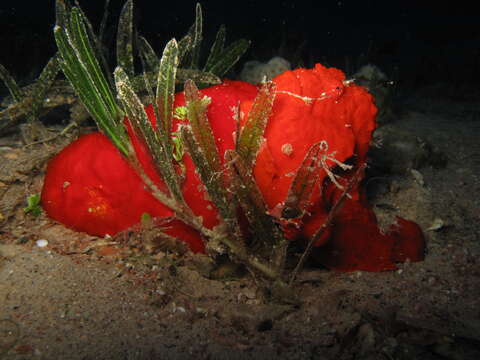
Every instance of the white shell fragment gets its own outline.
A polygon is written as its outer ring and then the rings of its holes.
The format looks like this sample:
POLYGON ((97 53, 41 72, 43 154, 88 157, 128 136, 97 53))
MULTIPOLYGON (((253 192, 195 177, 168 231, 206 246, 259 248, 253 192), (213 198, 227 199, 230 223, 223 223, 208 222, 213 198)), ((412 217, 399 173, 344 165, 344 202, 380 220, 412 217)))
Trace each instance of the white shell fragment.
POLYGON ((36 241, 36 246, 42 248, 47 246, 48 245, 48 241, 45 239, 40 239, 36 241))

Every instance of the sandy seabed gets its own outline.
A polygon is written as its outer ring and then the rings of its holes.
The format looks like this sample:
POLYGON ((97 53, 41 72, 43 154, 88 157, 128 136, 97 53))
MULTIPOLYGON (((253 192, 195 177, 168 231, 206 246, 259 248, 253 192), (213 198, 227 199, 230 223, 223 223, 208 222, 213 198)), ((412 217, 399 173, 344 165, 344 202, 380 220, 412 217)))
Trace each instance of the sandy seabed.
POLYGON ((268 298, 250 275, 226 280, 215 280, 204 277, 205 259, 190 255, 144 254, 139 246, 124 246, 123 250, 107 240, 73 232, 41 215, 36 218, 23 212, 26 196, 40 192, 45 161, 72 139, 65 139, 24 149, 15 136, 0 139, 0 211, 2 215, 0 235, 0 359, 366 359, 480 359, 480 106, 478 101, 413 97, 405 100, 401 111, 394 123, 397 128, 415 135, 432 144, 447 157, 447 165, 441 169, 426 165, 416 171, 390 176, 384 191, 379 191, 373 200, 380 212, 390 212, 417 222, 425 232, 428 250, 424 262, 400 264, 398 270, 381 273, 338 273, 309 266, 301 273, 293 289, 298 302, 280 304, 268 298), (48 246, 37 247, 36 240, 48 240, 48 246))

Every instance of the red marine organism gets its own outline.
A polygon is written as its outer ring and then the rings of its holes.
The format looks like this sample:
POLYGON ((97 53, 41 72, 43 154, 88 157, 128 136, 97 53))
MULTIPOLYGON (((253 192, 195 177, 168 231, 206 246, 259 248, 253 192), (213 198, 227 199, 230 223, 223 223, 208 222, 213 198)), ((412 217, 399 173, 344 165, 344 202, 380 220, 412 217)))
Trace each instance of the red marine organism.
MULTIPOLYGON (((377 111, 371 95, 362 87, 347 81, 342 71, 317 64, 312 70, 300 69, 284 73, 273 79, 277 86, 277 94, 265 133, 265 142, 258 155, 254 171, 256 180, 273 215, 284 206, 292 180, 292 175, 300 166, 309 148, 316 143, 323 141, 327 165, 333 172, 339 163, 349 162, 355 166, 349 173, 344 171, 336 181, 323 170, 319 176, 320 191, 313 191, 310 201, 311 205, 298 230, 293 229, 293 236, 310 238, 326 220, 329 212, 343 192, 341 183, 345 186, 355 174, 355 170, 365 166, 372 134, 376 127, 375 116, 377 111)), ((409 259, 413 261, 422 260, 424 255, 424 239, 420 228, 414 223, 399 217, 388 233, 382 234, 377 225, 376 216, 366 200, 363 186, 359 184, 353 187, 332 224, 316 243, 318 247, 316 253, 321 263, 330 268, 345 271, 361 270, 374 271, 395 269, 395 263, 409 259)), ((243 106, 248 109, 248 103, 243 106)))
MULTIPOLYGON (((273 109, 264 134, 265 140, 259 151, 254 168, 254 176, 270 212, 283 227, 290 240, 309 240, 325 221, 330 210, 342 195, 344 187, 366 163, 368 148, 375 125, 376 110, 371 95, 361 87, 347 82, 341 71, 317 65, 312 70, 298 69, 275 77, 276 93, 273 109), (281 214, 293 177, 312 146, 320 141, 323 145, 325 168, 319 169, 318 184, 310 196, 308 210, 293 227, 283 220, 281 214), (353 169, 340 171, 339 178, 334 178, 338 165, 347 162, 353 165, 353 169)), ((98 132, 83 136, 65 148, 49 163, 42 193, 42 205, 50 217, 73 229, 95 235, 112 235, 139 222, 142 214, 147 213, 153 217, 170 218, 174 213, 153 197, 133 169, 106 137, 98 132)), ((363 270, 376 271, 395 269, 395 263, 406 260, 417 261, 423 259, 424 243, 422 232, 415 223, 400 218, 390 232, 383 234, 378 228, 375 215, 366 201, 362 184, 357 182, 349 191, 351 198, 346 198, 329 229, 316 241, 315 257, 328 268, 343 271, 363 270)), ((258 91, 256 86, 241 81, 226 81, 222 84, 200 91, 212 99, 207 113, 222 162, 225 151, 234 148, 238 116, 242 125, 258 91)), ((182 160, 185 166, 185 179, 181 187, 186 201, 196 215, 202 217, 204 226, 211 228, 218 224, 217 211, 206 195, 189 154, 185 154, 182 160)), ((203 240, 197 232, 176 219, 168 224, 166 232, 188 243, 193 252, 204 252, 203 240)), ((129 130, 139 161, 150 178, 161 188, 166 187, 156 173, 151 159, 143 146, 129 130)), ((174 106, 183 106, 185 102, 183 93, 177 93, 174 106)), ((145 109, 154 127, 156 120, 151 106, 145 109)), ((172 131, 177 130, 178 124, 185 120, 175 120, 172 131)))

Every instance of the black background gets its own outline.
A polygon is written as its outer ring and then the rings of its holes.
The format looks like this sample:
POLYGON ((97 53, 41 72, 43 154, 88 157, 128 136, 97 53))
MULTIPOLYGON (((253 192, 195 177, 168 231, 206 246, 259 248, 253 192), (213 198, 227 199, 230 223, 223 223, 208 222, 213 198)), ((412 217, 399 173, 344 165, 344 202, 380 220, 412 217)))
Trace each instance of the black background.
MULTIPOLYGON (((438 82, 457 84, 464 83, 474 86, 478 83, 480 70, 480 29, 478 13, 458 1, 445 4, 416 1, 379 1, 375 0, 353 1, 217 1, 203 0, 205 41, 208 45, 221 23, 227 25, 228 41, 243 37, 253 41, 252 46, 243 61, 254 59, 264 61, 276 55, 282 55, 296 64, 311 66, 317 62, 345 69, 347 58, 350 64, 355 64, 362 59, 377 64, 388 74, 397 69, 405 82, 415 86, 438 82)), ((0 4, 0 62, 12 72, 17 79, 30 80, 35 77, 55 50, 52 31, 54 24, 54 0, 21 1, 2 0, 0 4)), ((169 38, 183 36, 193 22, 196 1, 167 1, 137 0, 135 4, 135 20, 138 31, 150 41, 159 53, 169 38)), ((98 26, 102 16, 104 0, 78 0, 94 26, 98 26)), ((110 6, 109 37, 113 55, 116 20, 124 1, 112 0, 110 6)))

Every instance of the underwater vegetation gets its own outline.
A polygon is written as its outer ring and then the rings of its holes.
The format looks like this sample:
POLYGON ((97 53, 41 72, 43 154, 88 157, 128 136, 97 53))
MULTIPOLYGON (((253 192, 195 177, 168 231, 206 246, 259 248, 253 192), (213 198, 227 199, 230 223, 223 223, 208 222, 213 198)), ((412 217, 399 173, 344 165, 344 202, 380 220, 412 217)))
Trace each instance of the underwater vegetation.
POLYGON ((133 2, 127 1, 120 16, 117 43, 117 65, 112 75, 104 58, 101 44, 82 10, 57 0, 57 23, 55 27, 59 66, 101 131, 84 135, 66 147, 49 162, 41 196, 42 206, 49 216, 73 229, 100 236, 112 236, 139 223, 146 216, 151 217, 162 232, 161 237, 185 242, 193 252, 204 252, 213 257, 224 255, 269 279, 285 283, 292 282, 305 261, 313 252, 316 260, 328 268, 340 271, 378 271, 395 269, 397 262, 422 260, 424 255, 424 238, 418 224, 399 218, 385 234, 379 230, 374 212, 367 202, 362 182, 377 112, 373 98, 364 88, 347 79, 342 71, 317 64, 314 68, 288 71, 258 85, 222 78, 249 46, 248 40, 240 40, 225 47, 225 27, 220 29, 204 66, 200 66, 203 20, 200 4, 196 9, 196 20, 187 35, 179 40, 171 39, 160 58, 144 38, 134 39, 132 24, 133 2), (286 266, 289 246, 295 242, 305 249, 295 267, 287 273, 286 266), (135 74, 134 42, 143 68, 143 74, 135 74))
POLYGON ((27 119, 30 124, 35 123, 40 115, 45 109, 53 106, 53 104, 46 104, 45 98, 55 79, 60 70, 58 62, 57 55, 54 55, 43 69, 37 80, 31 85, 23 89, 19 87, 15 80, 4 66, 0 64, 0 78, 8 88, 13 101, 7 108, 0 111, 0 136, 8 132, 15 126, 27 119))

